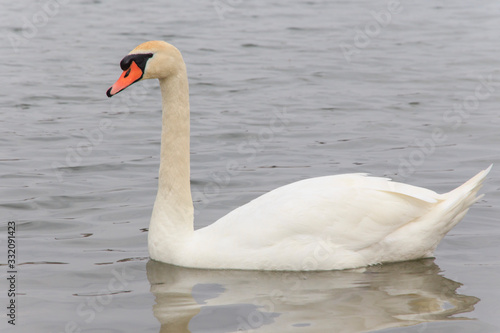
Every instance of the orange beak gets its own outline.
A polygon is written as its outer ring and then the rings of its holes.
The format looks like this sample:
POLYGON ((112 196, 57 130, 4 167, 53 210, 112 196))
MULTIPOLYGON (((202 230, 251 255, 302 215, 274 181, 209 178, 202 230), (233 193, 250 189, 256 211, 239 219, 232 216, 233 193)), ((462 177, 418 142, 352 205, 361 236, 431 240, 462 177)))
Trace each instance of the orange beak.
POLYGON ((123 71, 123 72, 119 79, 115 82, 113 86, 108 89, 107 93, 106 93, 108 97, 111 97, 129 86, 141 79, 143 75, 143 72, 135 62, 136 61, 132 61, 130 66, 127 70, 123 71))

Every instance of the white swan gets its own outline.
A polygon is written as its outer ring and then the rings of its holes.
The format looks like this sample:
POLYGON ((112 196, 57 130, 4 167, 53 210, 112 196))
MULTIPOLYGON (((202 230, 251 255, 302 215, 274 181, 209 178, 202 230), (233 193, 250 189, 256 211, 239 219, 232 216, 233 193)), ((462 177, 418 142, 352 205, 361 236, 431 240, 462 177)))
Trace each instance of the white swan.
POLYGON ((379 263, 409 260, 431 256, 440 241, 448 231, 462 219, 472 204, 479 199, 476 195, 491 166, 451 192, 438 194, 430 190, 362 174, 348 174, 307 179, 278 188, 233 211, 207 227, 193 231, 193 206, 190 188, 189 116, 189 93, 186 69, 181 53, 172 45, 161 41, 150 41, 137 46, 119 63, 124 73, 107 92, 109 98, 137 81, 145 79, 159 79, 163 106, 159 186, 148 233, 148 248, 152 259, 181 266, 216 269, 293 270, 325 270, 355 268, 379 263))

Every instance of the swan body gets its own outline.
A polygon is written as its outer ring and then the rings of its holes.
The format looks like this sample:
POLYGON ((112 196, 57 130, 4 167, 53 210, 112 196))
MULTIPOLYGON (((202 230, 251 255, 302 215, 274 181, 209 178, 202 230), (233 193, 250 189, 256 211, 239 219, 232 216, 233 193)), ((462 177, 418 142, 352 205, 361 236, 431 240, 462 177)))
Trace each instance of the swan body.
POLYGON ((392 181, 386 178, 372 177, 365 174, 349 174, 311 178, 277 188, 236 209, 209 226, 195 231, 193 227, 193 206, 190 189, 189 143, 189 92, 185 65, 180 52, 173 46, 163 41, 152 41, 138 45, 120 64, 124 72, 120 78, 106 93, 110 97, 134 83, 143 79, 155 78, 159 80, 163 104, 160 170, 158 192, 151 219, 148 237, 148 249, 152 259, 180 266, 213 269, 291 270, 328 270, 353 268, 382 263, 430 257, 445 234, 463 218, 471 205, 480 198, 477 194, 491 166, 451 192, 440 194, 430 190, 392 181))

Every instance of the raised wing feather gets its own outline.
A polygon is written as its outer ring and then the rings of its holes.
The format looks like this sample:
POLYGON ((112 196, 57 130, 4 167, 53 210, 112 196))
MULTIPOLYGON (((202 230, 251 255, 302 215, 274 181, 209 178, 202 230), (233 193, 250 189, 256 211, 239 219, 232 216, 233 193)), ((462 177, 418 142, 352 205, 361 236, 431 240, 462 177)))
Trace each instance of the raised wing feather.
POLYGON ((306 242, 308 238, 324 238, 336 246, 352 250, 363 248, 379 241, 398 228, 427 213, 440 198, 440 195, 432 191, 404 184, 393 182, 388 179, 372 177, 362 174, 349 174, 344 175, 313 178, 286 185, 263 195, 230 213, 206 229, 219 233, 224 229, 228 230, 227 239, 238 239, 238 246, 256 247, 275 246, 280 242, 288 242, 292 239, 306 242))

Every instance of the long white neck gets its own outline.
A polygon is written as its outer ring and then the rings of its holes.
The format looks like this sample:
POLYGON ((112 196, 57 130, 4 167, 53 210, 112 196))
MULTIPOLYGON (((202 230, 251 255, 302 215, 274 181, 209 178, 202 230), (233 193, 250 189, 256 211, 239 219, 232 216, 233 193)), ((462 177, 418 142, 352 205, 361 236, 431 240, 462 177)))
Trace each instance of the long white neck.
POLYGON ((184 63, 176 74, 159 80, 162 94, 162 121, 161 154, 158 191, 149 228, 148 240, 151 258, 155 258, 155 254, 151 252, 153 248, 164 251, 172 250, 193 233, 193 206, 190 187, 190 124, 189 91, 187 76, 184 63))

